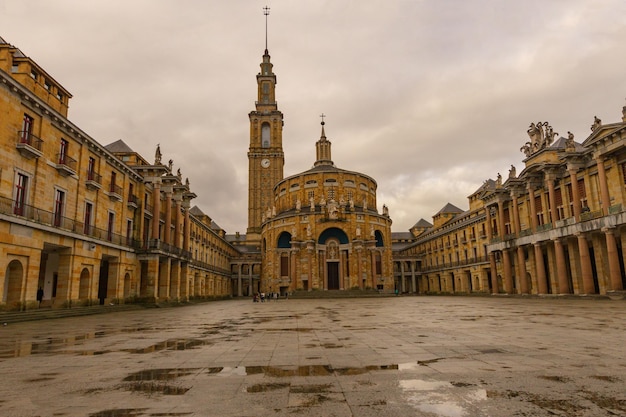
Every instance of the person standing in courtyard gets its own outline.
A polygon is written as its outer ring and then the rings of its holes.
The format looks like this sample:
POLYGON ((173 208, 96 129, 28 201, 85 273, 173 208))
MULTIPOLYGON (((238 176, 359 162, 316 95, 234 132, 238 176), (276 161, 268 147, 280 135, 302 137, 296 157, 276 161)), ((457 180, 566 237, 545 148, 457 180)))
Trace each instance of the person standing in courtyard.
POLYGON ((38 287, 36 298, 38 303, 38 308, 40 308, 42 300, 43 300, 44 291, 43 291, 42 287, 38 287))

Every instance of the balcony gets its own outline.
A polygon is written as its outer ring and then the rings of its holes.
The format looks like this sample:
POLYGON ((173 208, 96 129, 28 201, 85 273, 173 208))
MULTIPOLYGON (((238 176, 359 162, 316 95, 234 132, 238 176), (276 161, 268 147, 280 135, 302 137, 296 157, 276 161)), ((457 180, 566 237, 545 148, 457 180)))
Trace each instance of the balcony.
POLYGON ((145 203, 147 204, 144 204, 144 213, 149 216, 152 217, 153 213, 153 206, 149 204, 145 203))
POLYGON ((23 156, 28 159, 37 158, 41 157, 43 155, 42 148, 44 141, 27 131, 18 131, 18 139, 16 144, 16 148, 20 153, 23 156))
POLYGON ((100 189, 102 186, 102 180, 100 175, 94 172, 88 172, 87 175, 86 185, 89 189, 94 190, 100 189))
POLYGON ((109 198, 113 201, 119 201, 119 202, 123 201, 122 194, 123 192, 121 187, 115 184, 111 184, 109 188, 108 194, 109 198))
POLYGON ((77 161, 65 154, 59 153, 56 157, 56 168, 60 174, 65 176, 76 175, 77 171, 77 161))
POLYGON ((128 197, 127 204, 128 208, 133 209, 137 209, 138 207, 138 197, 135 195, 130 194, 128 197))
POLYGON ((30 205, 20 204, 13 200, 4 197, 0 197, 0 214, 16 216, 34 223, 45 226, 53 227, 57 229, 90 237, 97 240, 106 241, 114 244, 131 247, 137 246, 137 242, 130 236, 125 236, 115 233, 111 230, 104 230, 91 225, 87 225, 83 223, 67 217, 62 216, 58 213, 46 211, 30 205))

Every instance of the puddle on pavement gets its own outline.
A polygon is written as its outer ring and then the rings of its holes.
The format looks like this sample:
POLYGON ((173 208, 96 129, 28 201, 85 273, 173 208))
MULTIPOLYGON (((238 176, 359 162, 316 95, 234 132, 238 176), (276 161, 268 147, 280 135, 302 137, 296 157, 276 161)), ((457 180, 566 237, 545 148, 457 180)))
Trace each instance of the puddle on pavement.
POLYGON ((442 417, 464 417, 472 414, 468 410, 473 404, 487 399, 487 392, 485 389, 469 388, 475 385, 462 382, 454 382, 430 380, 412 379, 399 381, 400 388, 407 395, 409 403, 420 412, 427 413, 442 417))
POLYGON ((111 409, 89 414, 89 417, 138 417, 144 415, 144 411, 148 409, 144 408, 136 408, 134 409, 111 409))
MULTIPOLYGON (((135 417, 146 416, 146 408, 137 408, 135 409, 113 409, 105 410, 95 413, 89 414, 89 417, 135 417)), ((191 412, 168 412, 164 413, 151 413, 148 415, 153 416, 165 417, 188 416, 194 414, 191 412)))
POLYGON ((140 381, 128 383, 122 385, 121 388, 131 392, 136 392, 146 394, 177 395, 183 395, 192 388, 173 385, 157 381, 150 381, 148 382, 140 381))
MULTIPOLYGON (((107 336, 123 333, 131 333, 151 330, 155 330, 151 328, 138 327, 106 331, 108 330, 101 330, 65 338, 47 338, 43 340, 28 341, 16 340, 7 342, 4 346, 0 346, 0 359, 4 359, 16 357, 22 357, 39 354, 67 354, 94 355, 112 352, 110 350, 94 351, 75 351, 67 350, 67 348, 80 346, 91 340, 107 336)), ((134 353, 148 353, 166 349, 173 350, 183 350, 195 348, 204 345, 212 344, 212 342, 200 339, 171 339, 145 348, 135 349, 124 349, 120 350, 134 353)))
POLYGON ((162 369, 152 369, 140 371, 129 375, 122 380, 124 381, 140 381, 171 380, 196 373, 200 368, 164 368, 162 369))
POLYGON ((179 351, 193 349, 203 346, 214 344, 210 341, 201 339, 170 339, 144 348, 122 349, 121 351, 138 354, 151 353, 166 350, 175 350, 179 351))
POLYGON ((285 377, 306 376, 329 376, 336 375, 340 376, 351 375, 358 375, 373 371, 392 370, 398 370, 400 365, 395 364, 391 365, 374 365, 362 367, 356 367, 334 368, 329 365, 313 365, 301 366, 294 368, 284 368, 269 366, 226 367, 214 367, 208 368, 208 373, 220 376, 239 376, 262 375, 281 378, 285 377))

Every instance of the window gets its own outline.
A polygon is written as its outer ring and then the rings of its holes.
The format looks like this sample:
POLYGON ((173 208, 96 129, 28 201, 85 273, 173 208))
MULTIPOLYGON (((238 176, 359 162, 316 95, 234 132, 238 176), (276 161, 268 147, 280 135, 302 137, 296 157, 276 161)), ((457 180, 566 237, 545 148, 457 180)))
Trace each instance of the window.
POLYGON ((38 73, 33 69, 31 69, 31 73, 30 74, 31 78, 32 78, 36 81, 38 77, 38 73))
POLYGON ((535 202, 537 221, 537 225, 541 226, 542 225, 544 224, 544 219, 542 201, 541 195, 539 195, 535 197, 535 202))
POLYGON ((91 234, 91 227, 93 215, 93 204, 89 202, 85 202, 84 223, 84 234, 89 235, 91 234))
POLYGON ((28 183, 29 179, 27 175, 20 173, 17 174, 15 193, 15 199, 14 214, 22 216, 24 213, 27 195, 28 183))
POLYGON ((132 241, 133 221, 131 219, 127 219, 126 228, 126 235, 127 245, 130 246, 132 242, 132 241))
POLYGON ((33 126, 34 122, 33 118, 26 114, 24 114, 24 115, 21 132, 20 133, 21 142, 30 144, 31 140, 30 136, 32 133, 33 126))
POLYGON ((585 184, 584 179, 579 179, 578 182, 579 196, 581 204, 581 206, 584 212, 588 207, 587 198, 585 184))
POLYGON ((53 222, 54 226, 59 227, 62 225, 62 220, 64 212, 65 192, 56 188, 55 192, 54 207, 54 211, 53 222))
POLYGON ((565 213, 563 203, 561 188, 559 188, 555 190, 555 200, 557 213, 556 211, 556 220, 560 220, 564 218, 565 218, 565 213))
POLYGON ((94 180, 95 166, 95 160, 93 157, 89 157, 87 170, 88 180, 94 180))
POLYGON ((269 148, 270 146, 270 127, 269 123, 264 123, 262 124, 261 133, 262 147, 265 148, 269 148))
POLYGON ((116 172, 111 172, 110 190, 112 192, 116 192, 116 172))
POLYGON ((269 103, 269 97, 270 85, 268 82, 264 82, 262 85, 262 102, 265 103, 269 103))
POLYGON ((115 219, 115 213, 113 212, 109 212, 108 214, 107 233, 107 240, 111 241, 113 236, 114 223, 115 219))
POLYGON ((282 254, 281 257, 281 277, 288 277, 289 275, 289 259, 287 254, 282 254))
POLYGON ((67 154, 69 144, 67 140, 63 139, 62 138, 60 143, 59 160, 59 164, 65 164, 65 162, 67 154))
POLYGON ((52 87, 49 80, 45 79, 44 82, 44 88, 48 91, 50 91, 51 87, 52 87))

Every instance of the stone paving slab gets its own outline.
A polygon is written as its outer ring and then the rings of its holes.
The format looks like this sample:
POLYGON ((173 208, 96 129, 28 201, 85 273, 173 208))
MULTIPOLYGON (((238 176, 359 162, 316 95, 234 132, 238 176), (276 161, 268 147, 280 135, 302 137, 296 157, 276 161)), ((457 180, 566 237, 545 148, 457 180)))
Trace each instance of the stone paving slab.
POLYGON ((154 416, 447 416, 626 416, 626 303, 606 300, 448 297, 392 297, 355 299, 294 299, 263 303, 240 300, 216 302, 177 308, 124 311, 103 315, 8 324, 0 329, 0 416, 20 417, 49 416, 131 417, 154 416))

